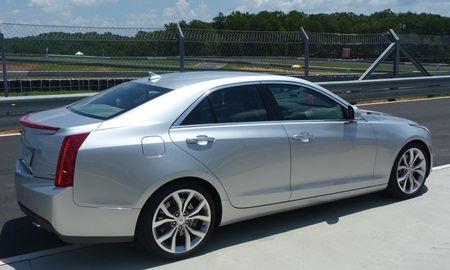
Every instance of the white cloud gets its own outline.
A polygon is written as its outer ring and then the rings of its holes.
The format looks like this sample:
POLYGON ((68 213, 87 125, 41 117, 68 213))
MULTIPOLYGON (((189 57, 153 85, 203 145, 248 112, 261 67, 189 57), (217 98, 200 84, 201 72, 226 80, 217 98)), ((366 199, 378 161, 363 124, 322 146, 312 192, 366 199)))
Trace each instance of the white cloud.
POLYGON ((41 11, 53 13, 61 13, 70 14, 73 10, 73 8, 78 7, 90 7, 103 5, 117 2, 119 0, 68 0, 64 1, 58 0, 29 0, 29 7, 37 7, 41 9, 41 11))
POLYGON ((59 12, 70 12, 71 8, 72 7, 65 2, 63 2, 55 0, 30 0, 29 5, 31 7, 36 7, 40 9, 41 11, 46 12, 54 13, 59 12))
POLYGON ((160 13, 157 9, 153 9, 146 12, 140 13, 138 14, 132 13, 125 16, 126 20, 125 19, 125 24, 127 24, 123 26, 131 27, 135 27, 137 28, 145 26, 157 28, 162 27, 161 22, 160 13))
POLYGON ((207 21, 211 20, 209 13, 209 7, 206 3, 202 2, 196 6, 192 8, 190 3, 186 0, 178 0, 173 7, 165 8, 163 11, 163 17, 165 18, 164 23, 171 22, 177 22, 181 20, 184 20, 188 22, 195 19, 200 20, 207 21))
POLYGON ((89 23, 89 20, 80 16, 79 16, 75 18, 74 18, 69 21, 70 25, 85 26, 89 23))
POLYGON ((29 0, 29 5, 34 6, 46 7, 57 6, 97 6, 110 3, 114 3, 118 1, 119 0, 68 0, 64 1, 58 0, 29 0))
POLYGON ((173 17, 177 15, 184 16, 182 17, 186 16, 186 11, 190 10, 189 9, 189 3, 185 0, 178 0, 175 5, 174 7, 165 8, 163 12, 163 16, 166 17, 173 17))

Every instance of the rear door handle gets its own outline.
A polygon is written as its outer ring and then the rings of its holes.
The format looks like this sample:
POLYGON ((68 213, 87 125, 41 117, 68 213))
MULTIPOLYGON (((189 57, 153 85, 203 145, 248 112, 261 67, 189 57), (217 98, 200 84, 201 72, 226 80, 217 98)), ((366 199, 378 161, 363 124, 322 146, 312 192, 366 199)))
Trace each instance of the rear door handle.
POLYGON ((213 137, 209 137, 205 135, 199 135, 194 138, 188 138, 186 139, 186 143, 191 144, 206 145, 215 141, 215 138, 213 137))
POLYGON ((309 142, 315 138, 312 134, 311 136, 308 132, 303 132, 299 134, 293 135, 293 139, 295 140, 299 140, 304 143, 309 142))

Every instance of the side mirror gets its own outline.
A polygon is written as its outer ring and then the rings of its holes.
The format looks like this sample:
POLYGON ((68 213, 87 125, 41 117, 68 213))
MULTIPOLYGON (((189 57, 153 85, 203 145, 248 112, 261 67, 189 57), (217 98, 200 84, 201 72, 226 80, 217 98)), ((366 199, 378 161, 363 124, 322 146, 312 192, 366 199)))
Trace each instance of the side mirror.
POLYGON ((347 119, 352 120, 360 120, 362 118, 362 114, 360 109, 357 106, 349 105, 347 109, 347 119))

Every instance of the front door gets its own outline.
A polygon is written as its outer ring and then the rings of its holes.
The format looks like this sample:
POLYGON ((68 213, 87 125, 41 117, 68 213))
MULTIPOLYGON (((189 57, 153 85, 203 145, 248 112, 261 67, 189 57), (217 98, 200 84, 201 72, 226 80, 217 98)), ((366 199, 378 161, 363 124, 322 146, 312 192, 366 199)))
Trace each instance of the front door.
POLYGON ((290 141, 292 162, 291 171, 291 181, 292 193, 291 200, 296 200, 368 187, 372 185, 373 179, 373 172, 376 155, 376 140, 372 127, 364 120, 350 121, 346 119, 345 108, 325 94, 304 86, 290 85, 267 85, 276 100, 282 118, 282 122, 290 141))

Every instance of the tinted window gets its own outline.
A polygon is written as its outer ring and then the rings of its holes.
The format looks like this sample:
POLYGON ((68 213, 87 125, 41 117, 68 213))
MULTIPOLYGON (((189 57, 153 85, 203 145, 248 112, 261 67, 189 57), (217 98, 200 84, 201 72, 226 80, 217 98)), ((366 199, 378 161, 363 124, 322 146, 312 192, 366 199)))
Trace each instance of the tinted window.
POLYGON ((217 123, 243 122, 260 121, 265 121, 269 120, 267 111, 256 87, 254 86, 242 86, 219 90, 212 93, 201 102, 185 119, 181 125, 217 123))
POLYGON ((279 108, 281 111, 285 120, 319 119, 344 119, 344 115, 342 107, 336 102, 320 93, 304 87, 291 85, 268 85, 269 88, 274 96, 279 108))
POLYGON ((198 105, 197 105, 185 119, 182 123, 182 125, 187 125, 206 124, 214 123, 216 122, 212 111, 209 102, 207 98, 206 98, 198 105))
POLYGON ((83 100, 68 107, 68 109, 76 113, 95 118, 102 119, 108 119, 134 108, 144 103, 168 92, 172 89, 168 89, 140 83, 129 82, 117 86, 103 92, 92 97, 83 100))

